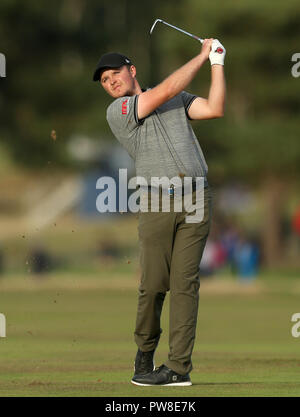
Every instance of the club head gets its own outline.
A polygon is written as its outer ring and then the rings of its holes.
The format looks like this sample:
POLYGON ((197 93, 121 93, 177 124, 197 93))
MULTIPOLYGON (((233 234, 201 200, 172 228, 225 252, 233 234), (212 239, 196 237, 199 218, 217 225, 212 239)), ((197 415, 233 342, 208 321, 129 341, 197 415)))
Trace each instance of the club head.
POLYGON ((153 31, 155 26, 158 22, 162 22, 162 19, 156 19, 153 24, 150 30, 150 35, 151 35, 153 31))

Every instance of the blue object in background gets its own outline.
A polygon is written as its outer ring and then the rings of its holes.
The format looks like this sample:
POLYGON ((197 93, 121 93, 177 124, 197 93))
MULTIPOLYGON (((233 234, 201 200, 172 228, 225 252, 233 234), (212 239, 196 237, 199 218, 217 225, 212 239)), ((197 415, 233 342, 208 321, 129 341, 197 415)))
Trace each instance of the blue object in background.
POLYGON ((239 276, 241 280, 249 281, 255 279, 258 273, 259 255, 259 250, 257 245, 253 242, 243 241, 238 244, 235 251, 235 257, 234 255, 237 271, 239 276))
MULTIPOLYGON (((108 212, 104 213, 98 213, 96 206, 96 201, 99 194, 103 191, 96 189, 96 184, 99 177, 109 176, 115 179, 118 188, 118 177, 110 170, 102 171, 104 170, 95 170, 90 171, 84 175, 82 179, 83 183, 83 193, 78 209, 79 213, 82 217, 95 219, 96 218, 100 221, 105 219, 113 213, 108 212)), ((118 205, 118 192, 116 196, 117 200, 118 205)), ((112 214, 117 214, 116 212, 112 214)))

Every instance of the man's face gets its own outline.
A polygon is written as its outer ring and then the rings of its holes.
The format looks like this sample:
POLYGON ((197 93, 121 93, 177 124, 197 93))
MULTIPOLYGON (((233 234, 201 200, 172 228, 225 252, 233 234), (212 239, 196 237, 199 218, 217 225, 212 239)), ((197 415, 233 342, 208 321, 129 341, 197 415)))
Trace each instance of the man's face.
POLYGON ((101 73, 100 81, 103 87, 109 95, 115 98, 122 97, 128 95, 134 95, 135 82, 134 81, 136 73, 136 70, 134 66, 129 67, 125 65, 119 68, 106 69, 101 73))

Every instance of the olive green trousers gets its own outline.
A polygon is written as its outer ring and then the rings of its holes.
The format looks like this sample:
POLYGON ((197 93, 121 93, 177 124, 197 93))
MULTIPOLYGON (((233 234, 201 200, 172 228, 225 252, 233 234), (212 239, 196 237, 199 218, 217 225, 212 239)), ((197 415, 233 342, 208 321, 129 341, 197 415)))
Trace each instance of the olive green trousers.
MULTIPOLYGON (((194 212, 188 212, 184 209, 180 212, 175 212, 171 196, 171 203, 170 212, 140 212, 138 229, 139 233, 141 276, 139 291, 136 325, 134 336, 139 349, 144 352, 153 350, 157 347, 162 330, 160 324, 160 319, 166 292, 170 290, 169 332, 169 351, 168 360, 163 363, 179 374, 184 375, 192 370, 192 364, 191 360, 195 339, 198 310, 199 292, 200 285, 199 268, 201 259, 209 232, 211 213, 211 192, 208 186, 202 190, 202 196, 198 202, 202 206, 203 216, 202 220, 191 223, 186 222, 186 216, 191 216, 194 212)), ((196 191, 193 191, 193 203, 196 203, 196 191)))

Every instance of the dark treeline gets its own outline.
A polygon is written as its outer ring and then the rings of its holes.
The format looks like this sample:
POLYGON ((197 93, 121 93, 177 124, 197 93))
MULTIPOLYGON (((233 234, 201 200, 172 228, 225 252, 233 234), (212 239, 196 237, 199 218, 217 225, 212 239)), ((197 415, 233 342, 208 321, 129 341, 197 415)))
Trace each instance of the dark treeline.
MULTIPOLYGON (((137 66, 139 81, 145 86, 152 86, 198 52, 201 46, 198 42, 162 25, 158 26, 150 39, 149 31, 154 19, 161 18, 200 36, 219 38, 226 48, 227 107, 224 119, 194 123, 194 127, 208 160, 210 176, 216 184, 238 177, 245 182, 261 186, 265 193, 273 224, 278 224, 281 210, 279 199, 274 197, 282 190, 282 184, 300 179, 300 148, 297 129, 300 106, 299 90, 300 79, 292 76, 292 55, 300 50, 299 0, 272 2, 265 0, 228 1, 224 2, 191 0, 164 1, 116 0, 112 3, 101 0, 54 0, 50 2, 33 0, 0 0, 0 52, 6 56, 8 77, 0 79, 1 142, 6 146, 15 162, 30 169, 41 169, 50 159, 58 168, 71 167, 72 163, 65 146, 73 133, 86 135, 92 138, 113 140, 105 119, 105 109, 110 100, 103 92, 100 85, 92 82, 92 73, 100 54, 110 51, 118 51, 129 55, 137 66), (54 129, 57 136, 55 143, 50 136, 54 129), (271 203, 275 198, 276 207, 271 203)), ((201 95, 208 94, 209 78, 209 67, 207 63, 189 87, 189 91, 201 95)), ((267 236, 269 241, 279 241, 275 228, 274 236, 267 236)), ((274 256, 279 249, 279 245, 271 250, 274 256)))

